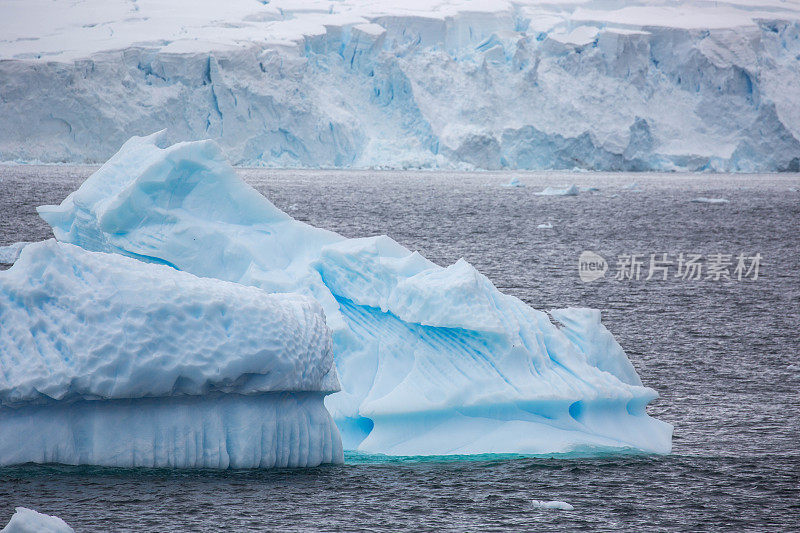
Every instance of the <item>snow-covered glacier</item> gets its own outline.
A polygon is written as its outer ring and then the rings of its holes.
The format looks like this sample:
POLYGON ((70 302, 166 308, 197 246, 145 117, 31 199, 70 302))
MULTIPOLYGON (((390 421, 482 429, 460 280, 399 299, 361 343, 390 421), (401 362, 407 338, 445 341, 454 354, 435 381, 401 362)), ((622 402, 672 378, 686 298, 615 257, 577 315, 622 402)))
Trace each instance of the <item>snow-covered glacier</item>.
POLYGON ((343 0, 248 0, 92 1, 4 0, 0 8, 0 160, 103 162, 132 134, 143 135, 170 126, 173 140, 216 138, 236 164, 315 167, 466 168, 771 171, 800 169, 800 22, 800 5, 791 1, 615 0, 441 0, 436 2, 343 0))
MULTIPOLYGON (((291 293, 312 298, 321 304, 333 337, 333 355, 342 390, 324 400, 342 435, 345 449, 397 455, 504 453, 540 454, 630 450, 661 453, 670 452, 672 426, 647 416, 646 407, 658 394, 643 384, 620 346, 601 324, 598 310, 568 309, 546 313, 532 309, 517 298, 500 293, 487 278, 462 259, 444 269, 385 236, 352 239, 294 220, 241 180, 212 140, 168 145, 162 133, 132 140, 59 205, 38 208, 58 240, 94 251, 119 254, 201 276, 257 287, 270 293, 291 293)), ((21 262, 37 248, 29 244, 22 252, 21 262)), ((256 343, 260 331, 246 335, 256 343)))
POLYGON ((324 404, 324 396, 339 389, 332 358, 330 333, 318 302, 299 295, 272 295, 256 288, 192 275, 163 265, 151 264, 115 254, 92 252, 73 245, 52 240, 26 245, 13 267, 0 273, 0 465, 34 462, 119 466, 232 468, 286 466, 313 466, 344 461, 340 435, 324 404))

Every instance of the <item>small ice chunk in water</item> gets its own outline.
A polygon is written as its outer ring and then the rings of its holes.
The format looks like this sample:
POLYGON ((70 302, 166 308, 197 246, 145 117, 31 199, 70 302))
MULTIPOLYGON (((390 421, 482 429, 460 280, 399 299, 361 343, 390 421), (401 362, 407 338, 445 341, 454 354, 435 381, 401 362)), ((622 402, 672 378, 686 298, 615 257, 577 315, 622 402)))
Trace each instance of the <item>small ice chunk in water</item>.
POLYGON ((580 192, 598 192, 600 189, 596 187, 592 186, 588 186, 586 187, 580 187, 580 192))
POLYGON ((697 203, 714 204, 725 204, 729 203, 729 200, 722 198, 715 198, 699 197, 691 200, 691 202, 697 203))
POLYGON ((641 189, 639 185, 636 181, 622 187, 623 189, 635 192, 641 192, 641 189))
POLYGON ((513 188, 520 187, 525 187, 525 185, 519 181, 519 180, 516 176, 511 178, 509 182, 505 184, 502 185, 505 187, 509 187, 513 188))
POLYGON ((74 530, 65 522, 61 518, 37 512, 33 510, 23 507, 16 507, 15 512, 8 524, 0 532, 1 533, 74 533, 74 530))
POLYGON ((574 510, 573 506, 566 502, 557 500, 549 501, 532 500, 531 502, 533 507, 538 508, 563 510, 570 511, 574 510))
POLYGON ((553 225, 549 222, 545 223, 543 223, 538 225, 537 228, 540 229, 552 229, 553 227, 553 225))
POLYGON ((559 189, 551 187, 547 187, 542 191, 535 193, 536 195, 547 196, 576 196, 579 194, 579 190, 577 186, 573 184, 563 189, 559 189))

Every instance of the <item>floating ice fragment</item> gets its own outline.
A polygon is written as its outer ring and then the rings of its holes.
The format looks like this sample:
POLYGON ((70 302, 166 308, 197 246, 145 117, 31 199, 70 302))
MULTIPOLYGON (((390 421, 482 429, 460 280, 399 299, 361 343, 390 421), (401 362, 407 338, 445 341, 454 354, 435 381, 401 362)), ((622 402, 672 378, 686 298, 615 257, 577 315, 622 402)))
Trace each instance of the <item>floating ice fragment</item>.
POLYGON ((636 181, 635 181, 631 183, 623 186, 622 189, 632 192, 642 192, 642 190, 639 185, 636 181))
POLYGON ((58 517, 45 514, 23 507, 16 507, 15 512, 8 524, 0 531, 0 533, 74 533, 74 531, 68 524, 58 517))
POLYGON ((722 198, 715 198, 699 197, 691 200, 691 202, 697 203, 714 204, 725 204, 729 203, 729 200, 722 198))
POLYGON ((553 227, 553 225, 549 222, 545 223, 543 223, 538 225, 537 228, 540 229, 552 229, 553 227))
POLYGON ((545 196, 576 196, 579 194, 579 190, 577 186, 573 184, 563 189, 559 189, 551 187, 547 187, 542 191, 535 193, 536 195, 545 196))
POLYGON ((525 184, 521 183, 517 177, 516 176, 511 178, 509 182, 505 184, 502 185, 505 187, 509 187, 513 188, 518 187, 525 187, 525 184))
POLYGON ((575 508, 570 504, 566 502, 557 500, 549 501, 532 500, 531 502, 532 506, 537 508, 552 509, 571 511, 575 508))

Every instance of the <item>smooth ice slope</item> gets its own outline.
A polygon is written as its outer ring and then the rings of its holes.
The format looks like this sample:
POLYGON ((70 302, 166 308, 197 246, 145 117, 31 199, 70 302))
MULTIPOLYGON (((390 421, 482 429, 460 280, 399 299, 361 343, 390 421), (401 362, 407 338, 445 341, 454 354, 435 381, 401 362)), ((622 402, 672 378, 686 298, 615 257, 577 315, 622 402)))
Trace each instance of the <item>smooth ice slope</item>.
POLYGON ((195 276, 161 265, 148 264, 115 254, 96 253, 53 240, 27 245, 14 265, 0 276, 0 465, 32 461, 125 466, 226 467, 303 466, 341 460, 340 438, 323 404, 323 396, 338 389, 331 351, 331 339, 321 308, 314 300, 296 295, 269 295, 258 289, 195 276))
POLYGON ((40 207, 40 214, 52 227, 57 239, 95 250, 113 252, 168 265, 199 275, 258 286, 271 292, 293 292, 312 296, 322 304, 333 335, 333 352, 343 391, 325 399, 349 449, 400 455, 500 452, 539 453, 628 449, 664 453, 671 448, 671 426, 646 416, 645 407, 658 394, 642 386, 625 355, 599 321, 598 312, 567 310, 553 315, 565 324, 562 332, 547 315, 500 291, 463 259, 443 269, 385 236, 351 239, 295 221, 239 179, 214 142, 202 141, 159 148, 159 135, 132 140, 59 206, 40 207))
POLYGON ((415 1, 379 0, 225 0, 84 0, 3 0, 0 11, 0 160, 103 162, 132 134, 145 134, 170 126, 174 140, 216 138, 237 164, 318 167, 425 167, 550 169, 775 171, 800 169, 800 67, 800 4, 796 1, 615 0, 415 1))
POLYGON ((37 512, 33 510, 22 507, 17 507, 14 514, 8 524, 1 530, 0 533, 74 533, 74 530, 65 522, 61 518, 37 512))

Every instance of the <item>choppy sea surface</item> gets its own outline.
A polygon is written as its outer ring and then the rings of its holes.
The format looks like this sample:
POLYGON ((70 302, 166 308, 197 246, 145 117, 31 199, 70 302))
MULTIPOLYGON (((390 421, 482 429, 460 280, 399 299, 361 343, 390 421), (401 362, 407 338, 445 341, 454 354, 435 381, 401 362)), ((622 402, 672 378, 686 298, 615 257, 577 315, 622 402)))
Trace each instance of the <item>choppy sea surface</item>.
MULTIPOLYGON (((387 172, 365 171, 284 171, 244 169, 242 177, 293 217, 352 237, 385 234, 443 266, 464 257, 502 289, 539 309, 585 306, 602 309, 605 323, 624 347, 643 380, 662 396, 648 408, 650 414, 675 425, 671 456, 390 458, 347 453, 345 465, 303 470, 245 471, 183 471, 28 465, 0 469, 0 526, 19 505, 62 517, 78 531, 505 531, 509 530, 608 531, 800 531, 800 191, 799 175, 676 175, 672 174, 387 172), (582 251, 594 251, 609 262, 606 276, 588 283, 579 279, 578 259, 582 251), (703 280, 693 280, 677 275, 680 255, 699 254, 703 280), (570 197, 535 195, 547 186, 560 187, 572 184, 600 189, 570 197), (535 501, 561 500, 575 507, 570 511, 540 507, 535 501), (632 254, 641 264, 639 278, 626 267, 632 254), (657 266, 667 266, 648 280, 652 253, 657 266), (761 255, 757 280, 751 267, 756 254, 761 255), (692 202, 697 198, 726 199, 727 203, 692 202), (736 270, 740 253, 745 267, 741 281, 736 270), (525 187, 503 186, 515 175, 525 187)), ((88 167, 54 166, 0 166, 0 245, 52 237, 49 227, 34 213, 37 205, 59 202, 95 169, 88 167)))

